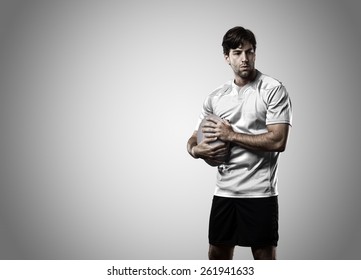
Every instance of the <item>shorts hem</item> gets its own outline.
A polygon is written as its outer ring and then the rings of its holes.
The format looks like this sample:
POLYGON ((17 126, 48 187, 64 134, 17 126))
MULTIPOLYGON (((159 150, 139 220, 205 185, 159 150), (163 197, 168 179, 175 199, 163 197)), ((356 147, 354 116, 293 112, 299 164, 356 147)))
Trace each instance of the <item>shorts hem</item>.
POLYGON ((257 243, 250 243, 232 242, 219 242, 209 241, 210 246, 211 245, 218 246, 230 246, 249 247, 261 247, 272 246, 276 247, 278 246, 278 242, 276 241, 267 242, 257 243))

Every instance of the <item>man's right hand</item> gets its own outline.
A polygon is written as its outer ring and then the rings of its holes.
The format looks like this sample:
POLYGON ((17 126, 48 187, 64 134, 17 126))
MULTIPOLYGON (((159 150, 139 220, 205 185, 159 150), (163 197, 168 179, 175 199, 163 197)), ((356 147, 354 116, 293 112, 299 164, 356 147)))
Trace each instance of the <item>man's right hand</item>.
POLYGON ((209 138, 205 138, 202 142, 192 148, 192 152, 194 157, 197 158, 201 158, 206 161, 209 165, 214 166, 220 165, 220 164, 224 163, 229 154, 229 143, 222 143, 215 146, 216 145, 210 145, 210 143, 215 141, 217 139, 209 138))

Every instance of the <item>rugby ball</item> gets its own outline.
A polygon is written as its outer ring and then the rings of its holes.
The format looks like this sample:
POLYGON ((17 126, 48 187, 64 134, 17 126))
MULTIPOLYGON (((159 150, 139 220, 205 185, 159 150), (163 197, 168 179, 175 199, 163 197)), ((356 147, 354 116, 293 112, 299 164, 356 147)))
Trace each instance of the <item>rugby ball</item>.
MULTIPOLYGON (((206 137, 202 131, 202 129, 203 125, 207 122, 211 122, 204 118, 200 124, 198 128, 197 135, 197 144, 201 143, 204 139, 206 137)), ((219 154, 221 155, 217 156, 217 160, 220 160, 221 162, 225 162, 228 160, 229 156, 229 143, 227 143, 227 152, 224 154, 219 154)), ((217 146, 226 143, 218 139, 212 142, 209 142, 209 145, 213 146, 217 146)), ((204 159, 204 161, 208 164, 212 166, 216 166, 220 165, 220 163, 209 160, 204 159)), ((224 121, 219 116, 212 114, 208 116, 210 116, 220 121, 224 121)))

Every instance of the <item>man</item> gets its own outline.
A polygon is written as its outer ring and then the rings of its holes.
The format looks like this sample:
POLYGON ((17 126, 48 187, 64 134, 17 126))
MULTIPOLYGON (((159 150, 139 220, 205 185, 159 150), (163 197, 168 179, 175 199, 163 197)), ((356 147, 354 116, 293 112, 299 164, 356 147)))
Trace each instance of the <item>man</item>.
POLYGON ((223 85, 206 97, 196 128, 206 118, 204 125, 200 128, 206 137, 197 145, 197 129, 187 143, 187 149, 192 158, 201 158, 214 165, 218 165, 217 181, 211 209, 209 225, 209 259, 232 259, 235 246, 251 247, 254 259, 276 259, 276 249, 278 242, 278 205, 277 174, 279 153, 285 150, 290 127, 292 123, 292 106, 288 93, 282 83, 262 73, 255 68, 256 48, 256 39, 252 32, 242 27, 234 27, 224 35, 222 44, 225 59, 234 72, 234 80, 223 85), (230 153, 225 163, 219 161, 225 153, 230 153), (225 143, 215 146, 210 144, 217 139, 225 143), (211 114, 219 116, 221 120, 215 117, 211 114))

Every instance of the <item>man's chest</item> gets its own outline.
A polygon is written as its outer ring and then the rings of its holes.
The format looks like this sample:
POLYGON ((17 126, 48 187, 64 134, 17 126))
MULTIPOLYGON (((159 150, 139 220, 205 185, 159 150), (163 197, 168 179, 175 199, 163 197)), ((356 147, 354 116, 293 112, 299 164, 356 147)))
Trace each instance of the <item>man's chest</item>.
POLYGON ((238 92, 234 90, 228 94, 216 97, 212 103, 213 109, 213 113, 225 119, 229 120, 233 127, 241 132, 254 132, 254 130, 264 130, 266 126, 267 105, 263 98, 261 92, 256 91, 249 88, 238 93, 238 92))

